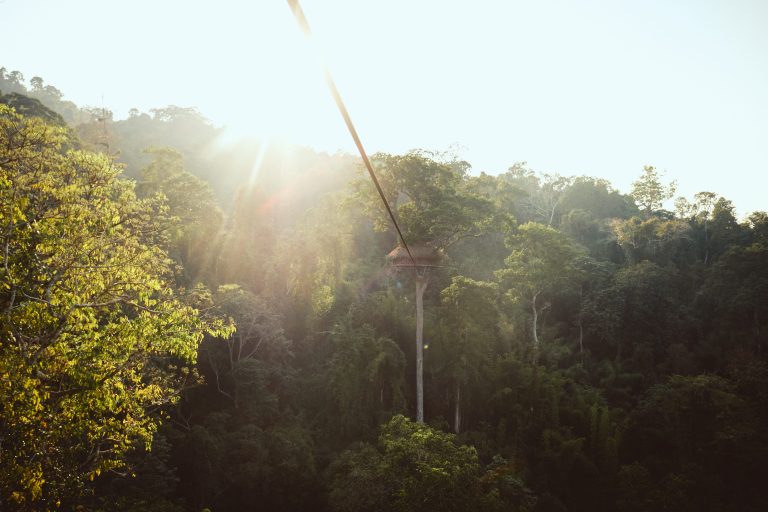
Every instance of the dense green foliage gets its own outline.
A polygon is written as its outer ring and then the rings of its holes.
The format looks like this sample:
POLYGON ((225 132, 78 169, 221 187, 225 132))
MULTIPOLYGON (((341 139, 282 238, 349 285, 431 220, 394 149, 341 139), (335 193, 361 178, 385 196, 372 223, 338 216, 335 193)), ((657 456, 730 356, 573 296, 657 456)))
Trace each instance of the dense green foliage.
POLYGON ((37 118, 25 118, 0 105, 0 227, 4 254, 0 290, 3 314, 0 324, 0 381, 2 449, 3 461, 0 479, 3 497, 21 508, 35 508, 71 497, 87 478, 121 466, 124 455, 139 442, 149 443, 157 419, 146 412, 172 400, 184 372, 174 371, 169 365, 194 362, 197 346, 205 331, 214 331, 199 319, 194 308, 179 301, 166 283, 170 262, 157 244, 152 202, 136 199, 132 183, 117 179, 118 171, 104 155, 75 151, 62 151, 66 130, 48 125, 37 118))
POLYGON ((538 174, 519 163, 497 176, 471 174, 467 162, 421 151, 372 158, 408 238, 444 250, 440 268, 433 269, 424 299, 424 425, 406 419, 415 415, 414 286, 408 271, 392 272, 385 259, 397 242, 370 184, 353 158, 288 147, 236 144, 214 151, 219 131, 192 109, 170 107, 116 121, 95 111, 73 109, 39 80, 27 92, 22 79, 2 71, 0 91, 31 95, 60 114, 74 130, 68 132, 45 107, 16 95, 8 101, 28 118, 1 106, 2 234, 4 247, 0 357, 0 497, 3 510, 84 506, 91 510, 194 511, 511 510, 552 511, 767 510, 768 498, 761 488, 768 448, 768 213, 756 212, 740 222, 730 201, 708 191, 675 202, 675 212, 662 209, 675 191, 652 166, 640 170, 631 195, 622 194, 603 179, 538 174), (205 318, 231 319, 237 331, 229 331, 205 318), (116 159, 138 183, 117 177, 116 159))
POLYGON ((333 509, 345 512, 360 510, 410 512, 422 511, 429 512, 437 511, 458 512, 480 510, 529 510, 534 501, 518 479, 509 478, 509 465, 498 456, 485 472, 481 469, 477 452, 473 447, 457 445, 453 435, 411 421, 398 414, 382 427, 377 449, 365 443, 342 453, 329 469, 331 490, 330 497, 333 509))

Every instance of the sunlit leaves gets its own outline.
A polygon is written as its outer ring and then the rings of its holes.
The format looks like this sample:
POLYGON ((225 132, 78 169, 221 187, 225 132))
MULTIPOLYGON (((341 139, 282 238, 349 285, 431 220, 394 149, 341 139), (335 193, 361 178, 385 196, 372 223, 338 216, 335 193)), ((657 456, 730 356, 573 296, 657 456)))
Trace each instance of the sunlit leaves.
POLYGON ((135 198, 132 183, 118 179, 119 172, 105 156, 62 149, 65 131, 47 126, 38 119, 26 119, 0 105, 0 247, 4 253, 0 273, 0 305, 5 313, 0 320, 0 400, 4 405, 0 413, 3 464, 0 473, 0 494, 22 508, 42 509, 78 491, 83 482, 102 471, 118 468, 126 452, 137 443, 149 443, 157 421, 147 410, 171 401, 183 375, 164 370, 171 360, 193 362, 203 332, 229 331, 222 323, 204 323, 193 308, 178 301, 166 283, 170 262, 163 252, 151 244, 157 235, 147 204, 135 198))
MULTIPOLYGON (((434 247, 444 248, 467 236, 478 233, 491 214, 492 210, 491 202, 466 186, 464 178, 467 170, 465 163, 436 161, 428 154, 417 150, 403 155, 376 154, 373 158, 375 167, 390 205, 394 209, 406 239, 410 242, 431 242, 434 247)), ((387 214, 369 183, 358 182, 356 186, 364 208, 369 212, 376 228, 383 231, 390 227, 387 214)))
POLYGON ((512 251, 506 260, 506 268, 498 272, 498 276, 507 288, 510 298, 529 299, 534 295, 546 291, 554 291, 566 287, 576 272, 575 262, 581 251, 570 242, 566 236, 553 228, 535 223, 527 223, 519 228, 510 241, 512 251))
POLYGON ((663 185, 661 181, 661 174, 657 169, 652 166, 646 165, 640 178, 633 183, 632 195, 638 206, 644 213, 646 218, 652 215, 662 208, 664 202, 673 197, 677 187, 677 183, 673 181, 667 185, 663 185))
POLYGON ((624 252, 630 262, 637 262, 646 259, 654 261, 666 261, 685 250, 691 239, 691 228, 686 222, 676 219, 667 220, 657 217, 651 217, 644 219, 633 217, 627 220, 614 220, 612 227, 617 242, 624 252))

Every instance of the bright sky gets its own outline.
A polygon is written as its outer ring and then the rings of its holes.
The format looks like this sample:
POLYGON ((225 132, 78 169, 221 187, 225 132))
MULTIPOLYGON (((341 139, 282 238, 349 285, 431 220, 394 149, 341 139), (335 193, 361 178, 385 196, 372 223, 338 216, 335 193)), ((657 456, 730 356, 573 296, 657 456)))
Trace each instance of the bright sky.
MULTIPOLYGON (((707 189, 733 200, 740 214, 768 208, 768 0, 302 0, 304 10, 368 151, 402 152, 412 148, 444 149, 457 144, 476 172, 500 173, 517 161, 526 161, 533 170, 604 177, 625 193, 646 163, 656 166, 680 182, 679 192, 688 196, 707 189)), ((355 151, 308 46, 295 24, 285 0, 210 1, 0 0, 0 66, 23 71, 27 80, 38 74, 79 105, 104 105, 123 118, 131 106, 143 110, 168 105, 195 106, 215 123, 239 131, 279 137, 327 151, 355 151)))

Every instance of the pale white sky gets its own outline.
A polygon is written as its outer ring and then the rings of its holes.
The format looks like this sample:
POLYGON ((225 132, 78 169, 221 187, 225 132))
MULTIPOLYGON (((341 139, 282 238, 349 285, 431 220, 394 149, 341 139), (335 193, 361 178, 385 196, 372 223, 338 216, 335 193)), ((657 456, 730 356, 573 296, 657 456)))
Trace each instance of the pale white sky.
MULTIPOLYGON (((767 0, 378 0, 302 0, 303 7, 368 151, 402 152, 415 147, 442 149, 457 143, 475 171, 499 173, 517 161, 527 161, 534 170, 604 177, 626 192, 645 164, 654 165, 679 181, 681 194, 712 190, 733 200, 739 213, 768 208, 768 4, 767 0)), ((132 106, 143 110, 172 104, 196 107, 213 122, 239 131, 281 137, 325 151, 354 150, 307 45, 295 24, 285 0, 211 1, 0 0, 0 66, 22 71, 27 79, 38 74, 79 105, 106 105, 122 118, 132 106)))

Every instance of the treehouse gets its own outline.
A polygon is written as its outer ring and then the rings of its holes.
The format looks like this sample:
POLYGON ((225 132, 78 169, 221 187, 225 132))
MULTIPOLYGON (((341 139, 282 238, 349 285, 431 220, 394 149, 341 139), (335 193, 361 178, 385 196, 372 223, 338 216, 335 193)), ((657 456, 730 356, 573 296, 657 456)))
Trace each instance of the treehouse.
POLYGON ((442 252, 426 244, 416 244, 409 246, 410 254, 404 247, 399 245, 386 256, 394 270, 415 269, 415 274, 414 278, 416 286, 416 377, 417 399, 417 422, 424 423, 423 388, 423 295, 428 283, 429 269, 437 267, 442 257, 442 252))
POLYGON ((401 245, 396 246, 387 256, 391 266, 397 269, 413 268, 420 269, 425 269, 437 267, 443 256, 441 252, 427 244, 422 243, 418 244, 409 245, 410 253, 401 245))

